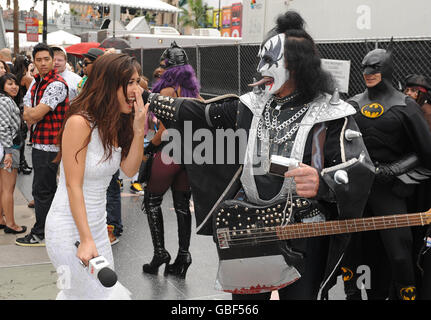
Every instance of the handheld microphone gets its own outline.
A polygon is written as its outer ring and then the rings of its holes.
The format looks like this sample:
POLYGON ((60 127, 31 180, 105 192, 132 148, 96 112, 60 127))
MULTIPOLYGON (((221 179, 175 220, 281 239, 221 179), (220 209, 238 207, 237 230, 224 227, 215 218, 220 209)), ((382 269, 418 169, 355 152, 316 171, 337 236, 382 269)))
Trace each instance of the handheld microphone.
MULTIPOLYGON (((84 264, 80 259, 80 262, 88 271, 91 276, 99 280, 100 283, 105 287, 111 287, 115 285, 117 281, 117 275, 113 270, 109 268, 109 263, 105 257, 101 256, 96 257, 88 261, 88 267, 84 265, 84 264)), ((77 241, 74 245, 78 248, 81 242, 77 241)))

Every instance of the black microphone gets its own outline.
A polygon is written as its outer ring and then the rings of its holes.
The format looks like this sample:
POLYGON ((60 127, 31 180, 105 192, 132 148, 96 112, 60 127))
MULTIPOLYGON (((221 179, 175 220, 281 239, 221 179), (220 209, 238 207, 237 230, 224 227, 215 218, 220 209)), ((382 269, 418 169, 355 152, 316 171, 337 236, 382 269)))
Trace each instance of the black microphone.
MULTIPOLYGON (((118 279, 116 274, 113 270, 109 268, 109 263, 106 258, 102 256, 98 256, 89 260, 88 265, 89 266, 85 266, 82 261, 80 261, 83 266, 86 267, 90 275, 95 278, 98 279, 101 284, 105 287, 111 287, 115 285, 118 279)), ((74 245, 78 248, 81 242, 77 241, 74 245)))
POLYGON ((150 102, 149 99, 151 92, 147 90, 144 90, 142 94, 142 96, 144 104, 147 104, 145 103, 150 102))

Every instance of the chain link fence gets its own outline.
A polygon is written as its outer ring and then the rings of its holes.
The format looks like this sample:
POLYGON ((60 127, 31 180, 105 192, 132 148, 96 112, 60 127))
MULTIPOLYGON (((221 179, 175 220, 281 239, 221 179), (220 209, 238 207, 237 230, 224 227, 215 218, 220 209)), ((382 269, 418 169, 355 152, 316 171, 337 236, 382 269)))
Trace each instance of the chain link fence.
MULTIPOLYGON (((201 95, 207 98, 224 94, 232 93, 240 95, 250 91, 248 84, 253 82, 253 78, 261 78, 256 70, 259 60, 257 56, 259 49, 259 45, 253 44, 201 46, 185 49, 190 63, 196 71, 197 76, 201 84, 201 95)), ((349 60, 351 64, 349 82, 349 90, 347 94, 341 94, 344 99, 364 91, 365 87, 362 75, 361 66, 362 59, 368 52, 376 47, 387 49, 391 39, 368 39, 364 40, 317 41, 317 46, 322 58, 338 60, 349 60)), ((416 39, 393 39, 394 86, 401 89, 404 84, 404 80, 407 75, 414 73, 429 76, 431 72, 431 38, 418 38, 416 39)), ((150 81, 151 87, 153 71, 159 66, 159 58, 165 49, 124 49, 125 52, 136 57, 141 62, 143 73, 150 81)))

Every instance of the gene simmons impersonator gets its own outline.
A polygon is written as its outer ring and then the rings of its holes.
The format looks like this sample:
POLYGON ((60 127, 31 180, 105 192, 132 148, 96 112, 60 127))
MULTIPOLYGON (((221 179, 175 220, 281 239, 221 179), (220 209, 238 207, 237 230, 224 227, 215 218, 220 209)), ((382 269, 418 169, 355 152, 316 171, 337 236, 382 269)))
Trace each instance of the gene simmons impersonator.
MULTIPOLYGON (((392 41, 387 50, 381 49, 374 49, 365 56, 362 62, 363 75, 367 89, 362 93, 352 97, 349 101, 357 111, 355 119, 362 133, 365 144, 376 169, 376 175, 363 216, 381 216, 408 213, 407 198, 413 194, 414 185, 429 178, 431 166, 431 133, 420 107, 413 99, 398 91, 392 85, 393 68, 392 41)), ((414 300, 418 296, 415 264, 412 233, 411 228, 405 227, 374 232, 354 234, 342 264, 344 271, 345 288, 347 299, 362 299, 356 283, 356 272, 358 265, 369 265, 371 274, 371 288, 367 291, 368 299, 393 299, 414 300)), ((416 220, 411 213, 407 218, 409 223, 416 220)))
MULTIPOLYGON (((327 292, 333 282, 350 235, 345 234, 329 237, 312 237, 326 234, 324 229, 306 227, 315 223, 300 223, 361 216, 374 175, 374 170, 354 119, 355 109, 339 99, 337 92, 330 96, 332 83, 329 76, 321 70, 319 55, 313 40, 303 27, 304 21, 298 13, 289 11, 278 18, 276 27, 269 32, 260 49, 258 70, 264 79, 254 85, 265 84, 264 93, 255 87, 253 91, 240 97, 229 95, 206 101, 165 97, 144 92, 144 99, 150 102, 150 108, 167 128, 176 128, 184 133, 187 122, 192 121, 193 131, 204 128, 210 130, 214 138, 221 133, 245 135, 245 154, 240 153, 241 142, 232 147, 215 148, 212 160, 202 164, 185 164, 194 199, 198 235, 213 235, 219 255, 219 268, 216 281, 216 288, 233 294, 233 299, 269 299, 272 290, 279 290, 279 299, 317 299, 320 288, 322 297, 327 297, 327 292), (286 238, 280 232, 280 226, 291 224, 294 228, 286 238), (228 162, 234 152, 236 163, 228 162), (290 238, 307 238, 301 239, 274 241, 290 238), (220 164, 220 153, 223 157, 224 163, 220 164)), ((183 141, 183 155, 193 151, 186 144, 191 142, 183 141)))

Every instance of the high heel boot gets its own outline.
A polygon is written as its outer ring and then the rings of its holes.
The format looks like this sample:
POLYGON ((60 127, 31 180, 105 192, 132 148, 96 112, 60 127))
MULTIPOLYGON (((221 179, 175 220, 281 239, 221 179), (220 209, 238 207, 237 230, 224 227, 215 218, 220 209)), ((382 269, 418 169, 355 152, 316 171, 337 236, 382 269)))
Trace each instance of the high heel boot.
POLYGON ((173 191, 173 196, 174 206, 177 218, 178 226, 178 232, 179 248, 177 256, 174 263, 167 266, 166 269, 166 274, 171 274, 177 276, 181 278, 185 278, 187 271, 189 267, 192 262, 191 256, 189 250, 191 234, 191 224, 190 201, 191 193, 182 191, 173 191))
POLYGON ((32 167, 28 166, 27 162, 25 161, 27 160, 25 160, 21 162, 18 169, 18 172, 27 175, 31 174, 32 170, 32 167))
POLYGON ((157 195, 146 191, 144 198, 144 212, 147 214, 148 222, 151 234, 154 250, 154 255, 150 263, 143 265, 143 272, 153 274, 157 274, 159 268, 163 263, 167 266, 171 258, 170 255, 164 246, 164 229, 162 211, 160 206, 163 199, 163 195, 157 195))

